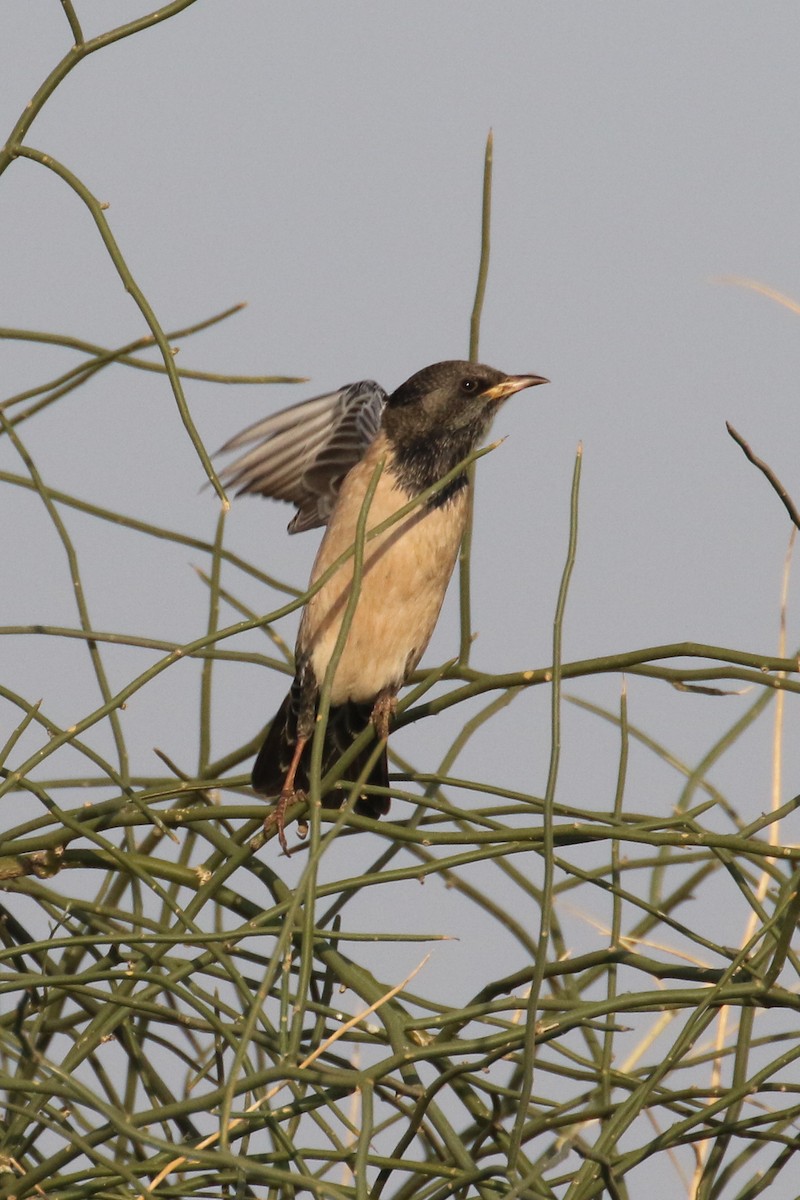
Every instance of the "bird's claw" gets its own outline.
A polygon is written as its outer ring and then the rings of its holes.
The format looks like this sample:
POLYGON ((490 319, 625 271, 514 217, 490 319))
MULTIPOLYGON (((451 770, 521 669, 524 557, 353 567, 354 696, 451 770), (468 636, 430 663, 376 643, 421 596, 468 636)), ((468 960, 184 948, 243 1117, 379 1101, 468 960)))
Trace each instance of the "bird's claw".
POLYGON ((304 797, 304 793, 290 789, 284 789, 280 794, 274 809, 266 817, 264 823, 264 829, 266 833, 274 826, 277 832, 277 836, 283 853, 289 858, 290 852, 285 833, 285 819, 288 806, 292 803, 304 797))

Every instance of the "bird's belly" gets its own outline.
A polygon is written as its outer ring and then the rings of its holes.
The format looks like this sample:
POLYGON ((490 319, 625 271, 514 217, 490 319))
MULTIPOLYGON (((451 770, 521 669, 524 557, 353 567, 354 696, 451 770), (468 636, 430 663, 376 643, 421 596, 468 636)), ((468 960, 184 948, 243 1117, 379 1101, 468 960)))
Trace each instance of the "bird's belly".
MULTIPOLYGON (((456 560, 466 517, 466 488, 439 508, 414 511, 385 533, 365 544, 363 573, 357 603, 336 670, 331 695, 332 704, 341 704, 349 700, 369 702, 385 689, 397 689, 416 666, 431 637, 456 560)), ((309 602, 305 610, 297 650, 309 659, 316 680, 321 686, 332 658, 351 591, 354 564, 351 557, 309 602)), ((370 512, 369 526, 375 526, 408 501, 408 496, 391 487, 391 476, 380 480, 370 512)), ((357 511, 348 533, 323 542, 311 579, 318 578, 353 541, 357 511)))

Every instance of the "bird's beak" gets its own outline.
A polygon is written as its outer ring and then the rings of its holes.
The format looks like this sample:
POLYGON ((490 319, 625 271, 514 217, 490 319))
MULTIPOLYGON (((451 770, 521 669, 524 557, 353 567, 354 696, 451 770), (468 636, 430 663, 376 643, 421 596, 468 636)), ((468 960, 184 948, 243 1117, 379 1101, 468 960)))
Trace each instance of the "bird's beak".
POLYGON ((499 383, 482 393, 482 398, 488 402, 500 403, 513 394, 526 388, 548 383, 548 379, 535 375, 517 375, 507 377, 499 383))

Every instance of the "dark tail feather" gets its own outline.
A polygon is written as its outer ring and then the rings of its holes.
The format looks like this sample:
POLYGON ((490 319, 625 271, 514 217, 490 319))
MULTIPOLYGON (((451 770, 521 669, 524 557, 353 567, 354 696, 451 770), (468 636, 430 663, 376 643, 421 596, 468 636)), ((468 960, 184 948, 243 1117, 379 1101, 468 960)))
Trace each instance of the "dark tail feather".
MULTIPOLYGON (((322 771, 323 775, 332 767, 360 733, 371 723, 372 705, 349 702, 330 710, 326 732, 322 771)), ((355 812, 376 819, 388 812, 390 806, 389 797, 361 794, 355 804, 355 812)), ((368 785, 385 788, 389 787, 387 751, 385 744, 365 781, 368 785)), ((366 769, 368 761, 375 751, 375 742, 371 741, 353 760, 345 769, 345 778, 352 780, 359 778, 366 769)), ((348 788, 337 786, 323 799, 326 807, 341 807, 346 797, 348 788)), ((307 764, 310 765, 310 745, 307 764)))
MULTIPOLYGON (((252 784, 255 791, 266 796, 279 796, 290 765, 297 735, 297 712, 290 693, 283 702, 270 727, 253 767, 252 784)), ((372 706, 349 703, 330 709, 323 751, 322 776, 328 772, 370 722, 372 706)), ((389 797, 362 794, 355 802, 355 812, 375 819, 389 811, 389 797)), ((387 753, 385 745, 365 782, 370 785, 389 788, 387 753)), ((302 755, 295 779, 296 790, 308 791, 312 746, 310 740, 302 755)), ((354 780, 360 776, 376 747, 373 741, 346 768, 346 778, 354 780)), ((340 808, 347 796, 346 787, 337 784, 323 799, 325 807, 340 808)))
MULTIPOLYGON (((290 765, 297 732, 297 715, 291 692, 286 697, 271 724, 254 764, 251 779, 254 790, 263 795, 277 797, 280 793, 290 765)), ((298 782, 299 787, 304 786, 298 782)))

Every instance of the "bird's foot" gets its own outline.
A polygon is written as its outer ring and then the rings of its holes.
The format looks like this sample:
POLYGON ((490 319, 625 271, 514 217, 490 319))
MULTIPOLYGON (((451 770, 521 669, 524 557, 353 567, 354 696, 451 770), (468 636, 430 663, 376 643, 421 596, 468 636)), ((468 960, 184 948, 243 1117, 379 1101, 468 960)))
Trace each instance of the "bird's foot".
POLYGON ((291 803, 304 798, 304 793, 293 789, 283 789, 280 794, 275 807, 266 817, 264 823, 264 829, 267 833, 272 827, 276 828, 279 843, 284 854, 288 857, 290 853, 285 833, 285 820, 287 808, 291 803))
POLYGON ((382 740, 387 740, 389 733, 389 724, 396 711, 397 703, 396 693, 387 691, 379 694, 374 704, 371 717, 378 736, 382 740))

